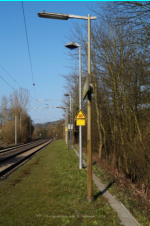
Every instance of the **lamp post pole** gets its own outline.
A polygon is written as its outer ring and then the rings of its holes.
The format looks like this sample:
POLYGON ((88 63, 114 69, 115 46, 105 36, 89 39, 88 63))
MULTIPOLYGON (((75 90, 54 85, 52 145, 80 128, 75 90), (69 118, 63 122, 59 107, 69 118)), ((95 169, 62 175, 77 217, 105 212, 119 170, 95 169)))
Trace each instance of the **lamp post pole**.
POLYGON ((58 108, 66 109, 66 116, 65 129, 66 140, 67 148, 68 150, 68 107, 55 107, 58 108), (67 127, 67 132, 66 130, 67 127))
MULTIPOLYGON (((94 197, 92 195, 92 161, 91 144, 91 94, 89 91, 88 95, 87 104, 87 119, 88 117, 87 124, 87 149, 88 153, 87 160, 87 170, 88 174, 87 187, 87 201, 93 201, 94 197)), ((88 73, 90 76, 90 84, 91 82, 91 53, 90 36, 90 30, 91 26, 90 21, 90 14, 88 14, 88 73)))
POLYGON ((15 145, 17 145, 17 115, 15 115, 15 145))
POLYGON ((63 128, 63 140, 65 140, 65 123, 64 121, 63 128))
MULTIPOLYGON (((82 169, 82 126, 79 126, 79 169, 82 169)), ((79 109, 81 109, 81 46, 79 46, 79 109)))
POLYGON ((74 102, 72 97, 71 102, 72 109, 71 107, 72 115, 72 144, 74 144, 74 135, 73 130, 74 132, 73 128, 74 130, 74 124, 73 126, 74 122, 73 124, 74 120, 73 115, 73 102, 74 102))
POLYGON ((68 140, 68 106, 67 109, 67 151, 69 149, 68 140))
MULTIPOLYGON (((91 95, 92 94, 88 93, 87 108, 88 115, 87 116, 87 144, 88 158, 87 162, 88 164, 87 166, 88 170, 87 189, 87 196, 86 200, 89 201, 93 201, 92 190, 92 166, 91 149, 91 95)), ((90 14, 88 14, 88 17, 83 16, 79 16, 67 14, 53 13, 45 13, 45 11, 42 13, 38 13, 38 15, 39 17, 55 19, 68 20, 69 18, 84 19, 88 21, 88 73, 90 77, 90 83, 91 81, 91 60, 90 53, 91 55, 90 37, 90 23, 91 19, 97 19, 97 17, 90 17, 90 14)))
POLYGON ((66 145, 67 143, 67 129, 66 131, 67 125, 67 108, 66 110, 66 124, 65 128, 66 140, 66 145))
POLYGON ((30 120, 30 140, 31 138, 31 126, 32 122, 31 121, 31 117, 30 120))
POLYGON ((70 96, 70 150, 71 148, 71 94, 70 96))
MULTIPOLYGON (((71 148, 71 94, 67 93, 65 93, 64 96, 70 96, 70 150, 71 148)), ((68 121, 68 120, 67 119, 67 121, 68 121)))
MULTIPOLYGON (((78 43, 72 42, 70 42, 68 43, 64 46, 72 50, 78 48, 79 46, 79 109, 81 109, 81 47, 78 43)), ((79 169, 82 169, 82 126, 79 126, 79 169)))
POLYGON ((65 116, 64 124, 62 125, 64 125, 63 128, 64 128, 63 131, 63 138, 66 143, 66 130, 65 132, 66 124, 66 115, 64 113, 63 116, 65 116))

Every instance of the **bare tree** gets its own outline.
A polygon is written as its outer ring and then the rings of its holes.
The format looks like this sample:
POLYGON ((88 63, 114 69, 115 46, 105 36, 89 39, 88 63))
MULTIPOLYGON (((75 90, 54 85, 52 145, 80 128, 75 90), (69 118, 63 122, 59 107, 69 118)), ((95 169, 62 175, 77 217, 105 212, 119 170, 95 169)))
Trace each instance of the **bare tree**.
POLYGON ((20 132, 18 135, 18 141, 20 142, 24 142, 30 139, 31 139, 31 132, 33 132, 31 119, 30 118, 27 113, 27 106, 29 102, 29 94, 28 90, 21 88, 17 91, 17 90, 12 93, 9 97, 10 98, 2 97, 2 104, 1 113, 3 120, 4 127, 3 128, 2 134, 4 139, 8 141, 13 142, 14 138, 14 130, 14 126, 15 114, 19 120, 18 121, 18 129, 20 132), (9 126, 13 128, 10 130, 8 130, 9 126))

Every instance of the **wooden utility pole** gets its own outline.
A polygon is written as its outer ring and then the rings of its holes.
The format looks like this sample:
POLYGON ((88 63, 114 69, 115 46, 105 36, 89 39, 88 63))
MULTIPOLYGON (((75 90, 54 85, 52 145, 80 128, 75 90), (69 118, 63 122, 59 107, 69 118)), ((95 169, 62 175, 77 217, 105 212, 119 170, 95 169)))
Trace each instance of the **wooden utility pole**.
MULTIPOLYGON (((88 92, 87 104, 87 196, 86 200, 89 201, 93 201, 94 199, 93 195, 92 194, 92 161, 91 144, 91 92, 88 92)), ((91 26, 90 22, 90 14, 88 14, 88 73, 90 77, 90 84, 91 82, 91 51, 90 34, 90 30, 91 26)))

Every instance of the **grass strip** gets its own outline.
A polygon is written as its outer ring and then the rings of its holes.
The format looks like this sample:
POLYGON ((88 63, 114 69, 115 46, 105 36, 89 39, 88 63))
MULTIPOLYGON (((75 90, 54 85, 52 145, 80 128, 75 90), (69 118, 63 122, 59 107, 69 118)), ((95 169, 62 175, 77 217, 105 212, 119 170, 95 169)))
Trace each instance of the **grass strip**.
MULTIPOLYGON (((85 200, 87 189, 87 173, 85 169, 79 170, 78 167, 78 159, 73 150, 67 150, 65 142, 62 140, 58 140, 51 144, 26 164, 11 175, 10 175, 8 179, 0 182, 0 225, 23 226, 40 225, 64 226, 68 225, 75 226, 89 226, 94 225, 107 226, 111 225, 116 226, 120 225, 117 213, 113 211, 103 196, 99 196, 94 202, 86 202, 85 200)), ((99 193, 95 185, 93 183, 93 193, 95 194, 99 193)))
MULTIPOLYGON (((92 166, 92 169, 96 176, 98 176, 104 185, 106 185, 106 188, 111 182, 111 185, 108 190, 109 190, 109 192, 117 197, 131 213, 142 226, 150 226, 150 203, 145 199, 139 196, 138 197, 136 196, 133 188, 130 189, 126 186, 122 186, 119 181, 104 169, 98 164, 97 163, 92 166)), ((83 154, 83 158, 87 163, 87 155, 84 151, 83 154)), ((76 145, 74 145, 74 147, 79 153, 79 147, 76 145)), ((131 184, 132 187, 134 187, 134 184, 131 184)))

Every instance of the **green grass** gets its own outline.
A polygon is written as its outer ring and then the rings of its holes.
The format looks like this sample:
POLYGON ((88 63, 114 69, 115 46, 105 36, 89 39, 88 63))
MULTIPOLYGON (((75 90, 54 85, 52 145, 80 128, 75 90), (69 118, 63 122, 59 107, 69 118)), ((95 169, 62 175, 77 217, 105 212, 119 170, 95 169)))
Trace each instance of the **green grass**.
MULTIPOLYGON (((149 204, 148 200, 145 200, 141 197, 135 197, 134 191, 133 189, 129 189, 126 187, 121 186, 119 182, 117 181, 111 185, 108 190, 109 190, 109 192, 115 195, 126 207, 137 220, 142 226, 150 226, 150 209, 147 207, 150 206, 150 202, 149 204)), ((110 175, 107 171, 103 169, 97 164, 96 164, 91 167, 96 176, 97 175, 106 186, 115 179, 112 175, 110 175)), ((87 163, 87 156, 83 151, 83 158, 87 163)), ((75 149, 79 152, 79 148, 75 145, 75 149)))
MULTIPOLYGON (((78 159, 73 150, 67 150, 64 141, 59 140, 54 142, 41 152, 25 165, 15 172, 6 180, 0 182, 0 225, 15 226, 30 226, 34 225, 39 226, 43 225, 62 226, 70 225, 73 226, 87 226, 96 225, 105 226, 113 225, 115 226, 120 225, 117 213, 113 211, 103 196, 99 196, 95 202, 86 202, 85 200, 87 189, 87 173, 85 169, 79 170, 78 167, 78 159)), ((93 191, 94 195, 99 192, 93 184, 93 191)))

